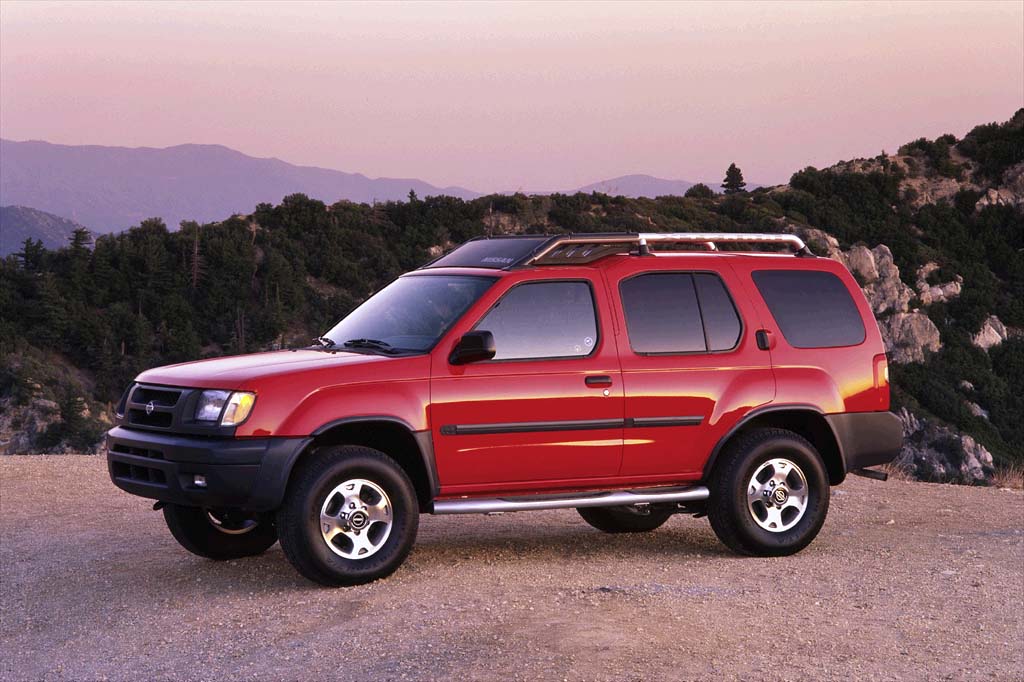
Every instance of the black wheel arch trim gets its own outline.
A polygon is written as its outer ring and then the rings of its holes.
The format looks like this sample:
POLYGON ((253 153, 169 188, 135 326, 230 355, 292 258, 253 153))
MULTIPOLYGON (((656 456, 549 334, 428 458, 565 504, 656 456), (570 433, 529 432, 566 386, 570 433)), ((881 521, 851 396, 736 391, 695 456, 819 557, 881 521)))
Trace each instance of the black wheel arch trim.
POLYGON ((337 427, 361 423, 384 422, 393 424, 401 427, 408 432, 415 442, 424 466, 427 477, 427 486, 432 498, 436 498, 440 491, 440 486, 438 477, 432 437, 429 429, 423 430, 417 430, 405 420, 392 415, 382 414, 374 414, 340 418, 324 423, 311 433, 311 441, 337 427))
POLYGON ((826 414, 813 404, 791 403, 762 406, 748 413, 723 436, 717 442, 704 466, 702 480, 708 480, 721 452, 732 437, 756 418, 775 412, 811 412, 822 418, 829 429, 837 447, 841 476, 833 484, 841 483, 847 472, 892 461, 900 452, 902 445, 902 430, 898 417, 889 411, 879 412, 857 412, 826 414))
MULTIPOLYGON (((823 412, 815 406, 808 404, 773 404, 753 409, 745 415, 724 434, 716 443, 709 457, 704 466, 702 480, 708 480, 721 452, 729 441, 743 428, 756 418, 773 412, 792 411, 810 411, 820 416, 824 416, 823 412)), ((842 450, 840 445, 840 457, 842 460, 842 450)))

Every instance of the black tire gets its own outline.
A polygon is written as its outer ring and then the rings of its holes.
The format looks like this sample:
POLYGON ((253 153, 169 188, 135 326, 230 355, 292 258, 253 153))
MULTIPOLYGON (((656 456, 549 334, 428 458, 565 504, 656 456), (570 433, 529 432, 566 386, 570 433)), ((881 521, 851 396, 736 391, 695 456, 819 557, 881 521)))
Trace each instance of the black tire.
MULTIPOLYGON (((413 485, 404 470, 386 454, 367 447, 346 445, 324 448, 312 453, 293 472, 282 507, 278 510, 277 521, 281 546, 289 562, 306 578, 327 586, 355 585, 370 582, 390 575, 401 565, 411 550, 418 530, 419 508, 413 485), (346 558, 331 548, 321 531, 321 511, 336 487, 352 480, 365 480, 382 489, 389 501, 391 525, 389 534, 373 552, 364 558, 346 558)), ((345 551, 343 536, 335 541, 336 550, 345 551)), ((375 523, 365 527, 368 539, 375 523)))
MULTIPOLYGON (((713 530, 724 544, 738 553, 759 556, 780 556, 794 554, 808 545, 820 531, 828 511, 830 492, 828 476, 819 452, 805 439, 792 431, 780 429, 757 429, 741 435, 727 446, 710 480, 710 496, 707 509, 713 530), (752 478, 764 464, 777 458, 787 460, 799 468, 807 484, 805 510, 792 527, 778 526, 779 530, 768 530, 755 519, 755 510, 762 513, 769 505, 756 503, 748 505, 747 495, 752 478)), ((787 513, 787 509, 779 508, 780 519, 787 513)), ((770 523, 771 519, 763 518, 761 523, 770 523)))
POLYGON ((592 507, 576 508, 579 514, 590 526, 607 533, 633 533, 653 531, 663 525, 673 513, 672 510, 633 506, 622 506, 618 507, 592 507))
POLYGON ((236 510, 214 510, 169 504, 163 508, 164 519, 172 535, 182 547, 199 556, 215 560, 229 560, 258 555, 270 548, 278 539, 272 516, 247 515, 236 510))

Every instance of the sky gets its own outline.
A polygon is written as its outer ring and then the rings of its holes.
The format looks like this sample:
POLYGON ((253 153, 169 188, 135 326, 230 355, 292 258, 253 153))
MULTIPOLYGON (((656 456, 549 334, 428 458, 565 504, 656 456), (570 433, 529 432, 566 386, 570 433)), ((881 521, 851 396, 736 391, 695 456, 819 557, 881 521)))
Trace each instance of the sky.
POLYGON ((902 142, 951 132, 960 137, 978 123, 1007 120, 1024 102, 1024 2, 704 3, 220 3, 4 2, 0 2, 0 137, 17 140, 39 139, 56 143, 162 147, 185 143, 221 144, 255 156, 378 176, 418 178, 439 186, 457 185, 480 191, 560 190, 635 172, 683 180, 720 182, 730 161, 740 165, 748 182, 781 183, 798 169, 895 150, 902 142))

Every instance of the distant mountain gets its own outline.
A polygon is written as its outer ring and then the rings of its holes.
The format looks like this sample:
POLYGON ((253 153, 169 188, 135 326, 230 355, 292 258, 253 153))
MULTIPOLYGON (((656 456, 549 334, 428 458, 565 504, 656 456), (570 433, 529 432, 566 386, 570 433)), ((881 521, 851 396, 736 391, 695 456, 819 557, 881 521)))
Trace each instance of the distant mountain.
MULTIPOLYGON (((682 195, 696 183, 683 180, 670 180, 642 174, 633 174, 596 182, 579 188, 577 191, 585 193, 599 192, 613 196, 624 196, 632 198, 637 198, 641 197, 654 198, 659 196, 682 195)), ((704 182, 715 192, 721 192, 720 183, 704 182)), ((751 191, 763 185, 748 183, 746 190, 751 191)))
POLYGON ((342 199, 365 203, 406 198, 411 189, 421 196, 445 194, 470 199, 481 195, 460 187, 437 187, 416 179, 369 178, 361 174, 293 165, 277 159, 252 157, 222 146, 186 144, 162 149, 58 145, 45 142, 0 140, 0 204, 27 206, 73 219, 100 234, 122 230, 150 217, 162 217, 173 230, 182 220, 213 221, 238 212, 250 212, 258 202, 276 203, 289 194, 302 193, 329 203, 342 199))
POLYGON ((74 222, 53 214, 22 206, 0 206, 0 258, 19 251, 26 238, 39 239, 48 249, 55 249, 66 245, 73 230, 82 226, 74 222))

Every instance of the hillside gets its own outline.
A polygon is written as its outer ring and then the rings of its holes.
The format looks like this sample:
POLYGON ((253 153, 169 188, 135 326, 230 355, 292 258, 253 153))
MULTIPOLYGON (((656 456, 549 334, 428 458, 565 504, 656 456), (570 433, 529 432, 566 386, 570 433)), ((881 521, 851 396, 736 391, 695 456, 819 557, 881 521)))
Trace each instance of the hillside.
POLYGON ((70 236, 75 229, 82 228, 79 224, 56 215, 23 206, 0 206, 0 258, 19 251, 26 239, 39 240, 47 249, 57 249, 67 244, 70 236))
POLYGON ((8 418, 0 426, 0 451, 53 450, 88 441, 102 426, 95 403, 111 404, 140 369, 176 361, 308 342, 390 278, 473 236, 502 232, 620 231, 793 231, 804 235, 818 254, 839 259, 853 271, 874 309, 893 361, 894 409, 902 417, 908 441, 899 465, 919 478, 970 483, 991 481, 997 467, 1024 461, 1024 282, 1024 109, 1007 123, 978 126, 962 139, 915 140, 893 154, 841 162, 825 170, 810 168, 795 173, 788 185, 726 196, 631 199, 598 193, 548 196, 494 195, 470 200, 441 196, 372 205, 343 201, 329 205, 302 195, 287 196, 280 204, 260 203, 248 214, 209 224, 188 223, 173 233, 160 220, 147 220, 123 234, 100 236, 91 249, 83 243, 0 260, 0 404, 8 418), (46 400, 47 420, 32 404, 46 400), (81 372, 58 372, 64 364, 81 372))
MULTIPOLYGON (((697 183, 681 180, 671 180, 643 174, 633 174, 609 179, 589 184, 579 188, 576 192, 585 194, 596 193, 606 194, 610 196, 624 196, 630 198, 653 198, 672 195, 681 196, 697 183)), ((713 191, 720 191, 720 182, 706 182, 713 191)), ((747 183, 747 191, 753 191, 763 186, 755 183, 747 183)))
POLYGON ((98 233, 121 231, 154 215, 175 229, 182 220, 213 221, 232 214, 248 212, 260 201, 278 202, 287 195, 298 193, 331 202, 343 198, 350 201, 368 203, 406 198, 411 190, 419 194, 445 194, 469 199, 479 194, 459 187, 440 188, 416 179, 368 178, 362 174, 294 165, 275 159, 255 158, 219 145, 180 145, 163 149, 60 145, 37 141, 19 142, 0 139, 0 204, 25 205, 70 218, 98 233))

